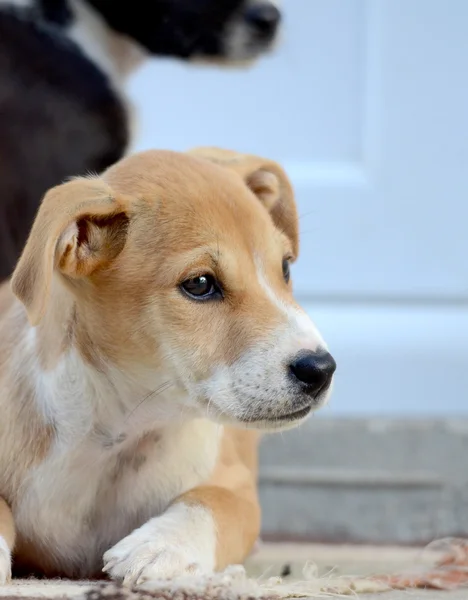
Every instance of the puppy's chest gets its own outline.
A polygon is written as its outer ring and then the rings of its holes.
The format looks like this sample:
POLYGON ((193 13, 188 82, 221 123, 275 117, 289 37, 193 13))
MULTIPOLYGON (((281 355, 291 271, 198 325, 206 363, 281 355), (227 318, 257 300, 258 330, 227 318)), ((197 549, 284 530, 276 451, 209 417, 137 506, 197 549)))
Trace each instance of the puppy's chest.
POLYGON ((40 546, 45 539, 60 556, 60 561, 73 567, 85 554, 89 561, 82 574, 92 573, 100 564, 103 552, 149 519, 159 515, 174 498, 205 481, 210 476, 216 461, 220 433, 217 427, 207 422, 201 422, 196 425, 162 435, 156 431, 149 432, 137 440, 125 440, 111 447, 99 446, 90 442, 67 454, 57 448, 45 462, 33 472, 25 485, 15 512, 16 523, 21 537, 40 546))

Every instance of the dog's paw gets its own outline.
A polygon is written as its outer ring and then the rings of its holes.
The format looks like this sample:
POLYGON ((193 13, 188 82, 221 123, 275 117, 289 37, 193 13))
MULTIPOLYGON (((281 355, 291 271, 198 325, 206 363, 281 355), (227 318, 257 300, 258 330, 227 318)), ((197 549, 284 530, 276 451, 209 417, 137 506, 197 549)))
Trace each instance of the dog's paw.
POLYGON ((112 578, 123 582, 127 585, 138 585, 150 580, 172 578, 180 576, 213 572, 215 566, 216 536, 215 527, 211 513, 205 508, 198 506, 188 506, 181 503, 172 506, 162 516, 152 519, 119 542, 104 554, 104 571, 112 578))
POLYGON ((0 585, 4 585, 10 582, 11 578, 11 554, 7 544, 1 535, 0 537, 0 585))
POLYGON ((103 570, 113 578, 122 581, 127 585, 139 585, 147 581, 171 578, 191 574, 200 574, 204 572, 202 565, 197 561, 197 557, 177 545, 166 544, 162 539, 160 543, 133 538, 130 536, 110 550, 104 556, 105 566, 103 570))

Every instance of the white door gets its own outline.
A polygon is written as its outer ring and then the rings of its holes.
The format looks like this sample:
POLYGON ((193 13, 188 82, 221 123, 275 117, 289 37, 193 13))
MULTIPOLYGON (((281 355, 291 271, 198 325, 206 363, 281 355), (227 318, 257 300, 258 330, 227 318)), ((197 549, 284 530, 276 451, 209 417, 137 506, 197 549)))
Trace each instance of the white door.
POLYGON ((330 410, 323 413, 438 414, 468 412, 468 6, 467 0, 283 0, 286 22, 284 41, 275 54, 248 71, 217 70, 156 61, 141 71, 132 83, 132 94, 140 110, 140 130, 135 147, 139 149, 151 147, 185 149, 196 145, 211 144, 257 153, 284 163, 295 184, 302 221, 302 256, 294 271, 296 293, 321 328, 338 362, 337 382, 330 410))

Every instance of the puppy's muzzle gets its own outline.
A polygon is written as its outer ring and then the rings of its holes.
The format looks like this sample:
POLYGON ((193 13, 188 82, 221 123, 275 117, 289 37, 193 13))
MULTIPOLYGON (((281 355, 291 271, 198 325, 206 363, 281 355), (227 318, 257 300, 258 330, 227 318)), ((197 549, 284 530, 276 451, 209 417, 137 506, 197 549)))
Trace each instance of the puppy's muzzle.
POLYGON ((275 35, 281 23, 281 13, 275 5, 269 2, 256 2, 248 7, 245 12, 244 15, 245 22, 249 25, 258 37, 265 40, 271 40, 275 35))
POLYGON ((316 352, 306 350, 299 353, 289 365, 289 373, 292 380, 300 388, 302 392, 314 398, 316 398, 330 386, 333 375, 336 369, 336 363, 330 353, 322 351, 316 352))

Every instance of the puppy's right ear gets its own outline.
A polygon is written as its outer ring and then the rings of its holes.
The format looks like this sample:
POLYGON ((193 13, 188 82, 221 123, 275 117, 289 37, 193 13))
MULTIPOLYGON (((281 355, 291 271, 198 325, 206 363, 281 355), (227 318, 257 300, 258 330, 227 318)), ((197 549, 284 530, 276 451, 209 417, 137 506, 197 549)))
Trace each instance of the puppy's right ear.
POLYGON ((30 323, 34 326, 38 324, 45 313, 50 294, 54 272, 59 272, 70 278, 78 279, 88 277, 98 270, 103 268, 119 254, 125 245, 129 220, 129 204, 125 199, 116 197, 111 188, 101 179, 74 179, 50 190, 43 199, 25 247, 13 274, 11 284, 13 292, 25 306, 30 323))

